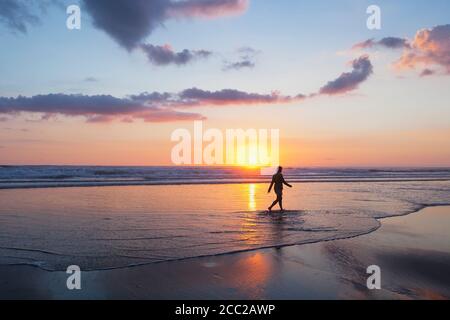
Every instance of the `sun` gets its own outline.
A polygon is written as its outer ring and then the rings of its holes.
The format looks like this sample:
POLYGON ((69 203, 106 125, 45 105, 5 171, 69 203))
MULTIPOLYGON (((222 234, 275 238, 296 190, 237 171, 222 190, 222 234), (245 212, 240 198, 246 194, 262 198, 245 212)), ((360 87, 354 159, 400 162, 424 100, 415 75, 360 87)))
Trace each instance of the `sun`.
POLYGON ((239 166, 251 169, 256 169, 262 167, 267 166, 268 157, 264 156, 267 152, 266 148, 262 149, 261 147, 256 144, 249 144, 239 147, 237 150, 237 155, 236 159, 235 164, 239 166))

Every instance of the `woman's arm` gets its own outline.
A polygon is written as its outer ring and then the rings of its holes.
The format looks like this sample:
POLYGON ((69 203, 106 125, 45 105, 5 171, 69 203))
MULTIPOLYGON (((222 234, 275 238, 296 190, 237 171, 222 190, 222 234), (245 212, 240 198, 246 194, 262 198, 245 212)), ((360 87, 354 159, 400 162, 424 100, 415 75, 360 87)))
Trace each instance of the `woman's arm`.
POLYGON ((272 179, 272 181, 268 190, 268 193, 270 193, 272 188, 274 184, 274 179, 272 179))
POLYGON ((291 185, 284 180, 284 176, 283 179, 283 184, 284 184, 289 187, 292 188, 292 185, 291 185))

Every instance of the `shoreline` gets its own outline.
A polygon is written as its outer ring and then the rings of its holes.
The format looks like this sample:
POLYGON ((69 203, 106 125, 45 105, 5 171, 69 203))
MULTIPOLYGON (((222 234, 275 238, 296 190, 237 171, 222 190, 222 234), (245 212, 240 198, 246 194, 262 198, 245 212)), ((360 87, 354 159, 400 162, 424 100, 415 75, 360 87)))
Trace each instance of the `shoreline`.
MULTIPOLYGON (((382 218, 386 223, 379 222, 379 227, 368 233, 347 238, 286 246, 278 248, 274 247, 208 256, 187 258, 112 269, 83 272, 83 281, 87 288, 79 291, 69 291, 64 286, 67 275, 61 271, 46 271, 36 266, 24 265, 0 266, 0 274, 12 275, 9 279, 26 279, 25 274, 31 277, 31 283, 39 283, 42 288, 38 290, 27 281, 16 284, 2 280, 0 286, 13 293, 9 295, 0 294, 0 298, 49 299, 131 299, 135 298, 164 299, 260 299, 269 298, 306 299, 313 298, 307 290, 291 288, 289 296, 284 296, 283 292, 286 288, 273 289, 274 284, 284 278, 287 271, 289 280, 284 284, 290 287, 290 281, 304 281, 313 283, 321 289, 317 299, 335 299, 340 297, 334 295, 336 282, 343 286, 352 299, 357 292, 365 292, 367 299, 416 298, 413 294, 403 293, 392 290, 377 292, 368 291, 362 279, 366 276, 358 263, 348 263, 358 256, 365 257, 370 250, 381 256, 387 253, 372 246, 379 242, 385 247, 385 237, 399 238, 402 234, 393 233, 388 230, 418 219, 417 216, 428 215, 427 219, 441 211, 450 212, 450 206, 435 205, 423 207, 413 212, 398 216, 382 218), (244 288, 248 278, 252 279, 257 288, 271 284, 269 289, 244 288), (285 266, 292 264, 292 261, 302 262, 294 268, 285 266), (349 267, 346 271, 339 270, 341 263, 349 267), (280 273, 276 272, 277 268, 287 269, 280 273), (333 283, 327 290, 326 283, 333 283), (359 274, 353 279, 356 269, 359 274), (233 287, 231 294, 227 288, 233 287), (159 289, 152 289, 156 284, 159 289), (338 268, 329 267, 336 264, 338 268), (242 290, 252 292, 246 294, 242 290), (204 287, 209 288, 205 293, 204 287), (217 292, 212 294, 209 290, 217 292), (351 253, 347 252, 352 247, 351 253)), ((450 266, 450 252, 435 252, 431 250, 430 257, 437 257, 443 261, 445 266, 450 266)), ((450 288, 445 289, 434 297, 450 299, 450 288)), ((407 243, 399 246, 401 252, 410 250, 407 243)), ((431 259, 424 253, 424 262, 431 259)), ((430 261, 430 270, 437 271, 430 261)), ((253 287, 251 280, 247 286, 253 287)), ((440 221, 435 221, 436 225, 440 225, 440 221)), ((420 258, 415 264, 420 265, 420 258)), ((411 253, 421 252, 417 249, 411 253)), ((388 243, 387 248, 394 246, 388 243)), ((416 234, 418 238, 424 236, 416 234)), ((392 257, 398 258, 398 254, 392 257)))
MULTIPOLYGON (((418 208, 410 212, 382 217, 374 217, 373 219, 377 221, 378 225, 370 230, 355 235, 345 236, 329 239, 314 240, 298 243, 275 245, 267 246, 256 248, 239 250, 207 255, 196 256, 159 261, 135 264, 124 266, 94 269, 85 271, 86 272, 111 271, 114 270, 124 270, 138 267, 142 267, 173 262, 178 262, 196 259, 211 258, 238 254, 249 253, 254 251, 276 249, 322 243, 322 242, 326 242, 352 239, 367 235, 377 231, 383 226, 381 220, 398 217, 404 217, 418 212, 429 207, 450 207, 450 204, 434 204, 430 205, 418 205, 418 208)), ((0 265, 0 267, 5 266, 28 266, 39 269, 46 272, 63 272, 60 270, 51 270, 36 265, 24 263, 17 263, 19 264, 0 265)), ((278 213, 275 209, 273 213, 278 213)), ((55 253, 49 252, 53 254, 55 253)))
MULTIPOLYGON (((428 207, 441 207, 450 206, 450 204, 445 204, 443 205, 439 204, 437 205, 427 205, 421 206, 416 210, 402 214, 383 217, 376 218, 372 218, 378 222, 378 225, 372 229, 355 235, 345 236, 329 239, 313 240, 300 243, 273 245, 249 249, 238 250, 221 253, 180 258, 175 259, 135 264, 124 266, 87 270, 84 272, 112 271, 113 270, 124 270, 138 267, 142 267, 172 262, 179 262, 188 260, 217 257, 238 254, 249 253, 254 251, 276 249, 320 243, 322 242, 326 242, 351 239, 370 234, 377 231, 382 225, 381 220, 396 217, 401 217, 416 213, 428 207)), ((63 272, 60 270, 52 270, 32 264, 22 263, 18 263, 16 264, 0 265, 0 267, 5 266, 11 267, 16 266, 28 266, 36 268, 46 272, 63 272)), ((54 254, 56 253, 45 251, 41 252, 46 253, 54 254)), ((275 209, 273 213, 278 213, 275 209)))

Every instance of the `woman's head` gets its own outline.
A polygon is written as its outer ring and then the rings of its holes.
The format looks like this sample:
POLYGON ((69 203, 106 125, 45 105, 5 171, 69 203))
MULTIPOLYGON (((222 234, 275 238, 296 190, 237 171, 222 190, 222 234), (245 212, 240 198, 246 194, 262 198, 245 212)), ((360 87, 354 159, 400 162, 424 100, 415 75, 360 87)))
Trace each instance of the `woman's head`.
POLYGON ((280 166, 279 165, 277 172, 280 173, 282 172, 283 168, 280 166))

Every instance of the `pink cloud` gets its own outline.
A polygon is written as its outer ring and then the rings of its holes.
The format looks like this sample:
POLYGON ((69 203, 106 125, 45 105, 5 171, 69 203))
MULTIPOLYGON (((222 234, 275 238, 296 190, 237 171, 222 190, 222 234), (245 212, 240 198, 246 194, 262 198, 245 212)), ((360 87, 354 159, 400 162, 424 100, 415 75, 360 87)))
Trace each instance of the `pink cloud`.
POLYGON ((450 24, 448 25, 442 25, 429 29, 422 29, 417 32, 414 39, 411 44, 410 48, 405 49, 399 60, 395 63, 395 67, 399 69, 414 69, 422 67, 437 66, 441 68, 445 73, 450 74, 450 24))
POLYGON ((172 3, 168 10, 169 16, 176 17, 188 17, 211 18, 239 15, 246 11, 249 5, 249 0, 182 0, 184 1, 172 2, 172 3))

